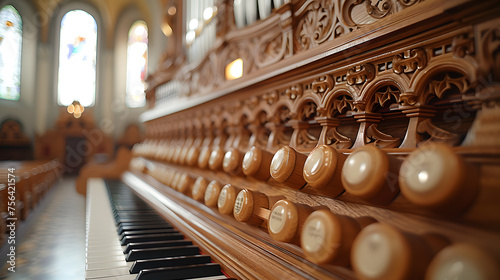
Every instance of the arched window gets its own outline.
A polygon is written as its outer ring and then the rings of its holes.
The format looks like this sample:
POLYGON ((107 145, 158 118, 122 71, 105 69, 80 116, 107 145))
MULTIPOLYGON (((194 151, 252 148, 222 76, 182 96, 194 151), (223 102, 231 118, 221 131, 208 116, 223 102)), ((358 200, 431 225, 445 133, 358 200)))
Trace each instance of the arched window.
POLYGON ((97 24, 94 18, 87 12, 80 10, 73 10, 65 14, 61 20, 60 35, 59 58, 58 85, 58 104, 65 106, 77 101, 82 105, 86 107, 93 106, 95 102, 96 82, 96 65, 97 43, 97 24))
POLYGON ((22 20, 17 10, 12 5, 5 5, 0 11, 0 92, 0 98, 10 100, 19 100, 20 96, 20 81, 21 65, 22 43, 22 20))
POLYGON ((148 32, 146 23, 143 21, 136 21, 129 30, 128 38, 127 59, 126 100, 126 105, 131 108, 144 106, 146 102, 145 99, 145 80, 147 72, 148 42, 148 32))

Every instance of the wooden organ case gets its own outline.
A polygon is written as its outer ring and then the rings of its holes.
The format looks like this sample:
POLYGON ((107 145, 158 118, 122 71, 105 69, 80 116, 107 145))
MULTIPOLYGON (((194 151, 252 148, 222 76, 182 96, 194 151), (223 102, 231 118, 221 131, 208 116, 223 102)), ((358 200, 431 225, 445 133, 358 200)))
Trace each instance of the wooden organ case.
POLYGON ((147 139, 134 147, 130 169, 121 178, 132 187, 148 185, 163 197, 142 193, 145 198, 216 260, 231 277, 244 279, 500 279, 500 51, 500 6, 498 1, 381 0, 263 1, 216 1, 202 27, 187 25, 197 4, 175 1, 166 5, 165 22, 170 29, 169 46, 158 71, 148 78, 147 97, 151 108, 140 117, 146 127, 147 139), (232 61, 240 61, 240 78, 232 78, 225 73, 232 61), (166 9, 175 5, 176 13, 166 9))

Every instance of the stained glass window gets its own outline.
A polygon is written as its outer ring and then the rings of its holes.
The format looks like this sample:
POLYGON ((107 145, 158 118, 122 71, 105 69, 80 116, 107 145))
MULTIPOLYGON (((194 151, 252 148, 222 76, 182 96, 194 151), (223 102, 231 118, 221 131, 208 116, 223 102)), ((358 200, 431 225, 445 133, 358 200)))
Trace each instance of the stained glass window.
POLYGON ((5 5, 0 11, 0 99, 19 100, 20 96, 20 84, 21 62, 22 40, 22 20, 17 10, 12 5, 5 5))
POLYGON ((96 61, 97 39, 97 24, 94 18, 86 12, 81 10, 73 10, 65 14, 61 21, 60 36, 59 62, 58 83, 58 101, 59 105, 67 106, 75 101, 86 107, 94 105, 96 88, 96 61))
POLYGON ((131 108, 144 106, 146 102, 145 99, 145 80, 147 73, 148 42, 148 32, 146 23, 143 21, 136 21, 129 30, 128 38, 127 61, 126 98, 126 105, 131 108))

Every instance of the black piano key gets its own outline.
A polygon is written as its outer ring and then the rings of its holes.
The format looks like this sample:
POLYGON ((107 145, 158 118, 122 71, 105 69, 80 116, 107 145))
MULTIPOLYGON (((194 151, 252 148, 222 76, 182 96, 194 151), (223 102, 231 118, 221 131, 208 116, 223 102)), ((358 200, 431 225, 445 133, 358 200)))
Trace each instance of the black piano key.
POLYGON ((172 226, 168 223, 163 221, 150 221, 144 220, 146 221, 130 222, 126 222, 120 223, 120 226, 136 226, 141 225, 139 226, 156 225, 167 225, 172 226))
POLYGON ((126 231, 120 235, 119 239, 122 240, 124 237, 129 236, 139 235, 150 234, 160 234, 175 233, 179 233, 177 230, 173 229, 155 229, 151 230, 140 230, 130 231, 126 231))
POLYGON ((164 268, 148 269, 142 270, 137 276, 135 280, 175 280, 204 277, 223 275, 221 271, 220 265, 215 263, 210 263, 206 264, 174 267, 164 268))
POLYGON ((117 226, 124 225, 142 225, 159 224, 172 225, 168 223, 161 219, 124 219, 122 220, 116 220, 115 223, 117 226))
POLYGON ((166 241, 156 241, 148 242, 130 243, 126 246, 124 250, 124 254, 128 254, 131 250, 136 249, 161 248, 159 247, 175 247, 182 246, 193 245, 192 241, 188 240, 168 240, 166 241))
POLYGON ((135 261, 129 270, 131 274, 136 274, 145 269, 159 268, 164 267, 173 267, 190 265, 210 263, 212 259, 207 255, 196 255, 192 256, 188 256, 174 257, 162 258, 147 260, 139 260, 135 261))
POLYGON ((158 241, 167 240, 179 240, 184 239, 183 235, 179 233, 168 233, 164 234, 151 234, 137 235, 127 236, 121 240, 121 245, 126 245, 133 242, 137 243, 138 242, 158 241))
POLYGON ((152 259, 159 258, 180 256, 184 256, 199 255, 199 248, 194 245, 187 245, 189 246, 167 247, 158 248, 142 249, 134 249, 129 252, 126 257, 126 261, 132 261, 152 259))
POLYGON ((145 229, 172 229, 173 227, 169 225, 161 224, 154 224, 150 225, 128 225, 126 226, 122 225, 118 227, 118 234, 120 235, 125 231, 129 231, 145 229))

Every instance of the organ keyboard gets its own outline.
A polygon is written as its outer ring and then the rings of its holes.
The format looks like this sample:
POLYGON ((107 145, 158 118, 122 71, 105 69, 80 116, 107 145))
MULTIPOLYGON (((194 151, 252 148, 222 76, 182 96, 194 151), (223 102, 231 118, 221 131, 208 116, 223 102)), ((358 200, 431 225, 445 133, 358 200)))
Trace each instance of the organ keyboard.
MULTIPOLYGON (((169 49, 162 65, 148 79, 147 97, 151 108, 139 117, 146 127, 146 140, 134 147, 130 167, 120 178, 158 212, 218 263, 229 276, 241 279, 337 279, 388 280, 500 279, 500 145, 497 139, 500 131, 499 4, 495 0, 417 1, 384 0, 378 1, 349 0, 246 1, 214 1, 210 26, 216 26, 216 40, 211 40, 212 48, 199 48, 206 56, 183 60, 182 48, 169 49), (260 18, 255 18, 256 7, 265 11, 260 18), (165 95, 164 88, 175 88, 175 93, 165 95)), ((182 45, 184 29, 178 14, 165 15, 172 28, 176 46, 182 45)), ((171 1, 169 5, 181 12, 187 1, 171 1)), ((199 43, 189 45, 189 54, 195 53, 203 40, 195 38, 199 43)), ((193 18, 197 11, 184 13, 193 18)))
MULTIPOLYGON (((120 182, 105 182, 101 179, 93 178, 88 181, 87 212, 86 274, 85 279, 109 279, 120 280, 135 279, 139 280, 152 279, 178 279, 207 280, 228 279, 221 271, 220 265, 211 262, 210 255, 200 255, 200 250, 175 229, 137 196, 133 192, 132 190, 120 182)), ((145 188, 142 192, 146 196, 155 195, 154 190, 145 188)))

